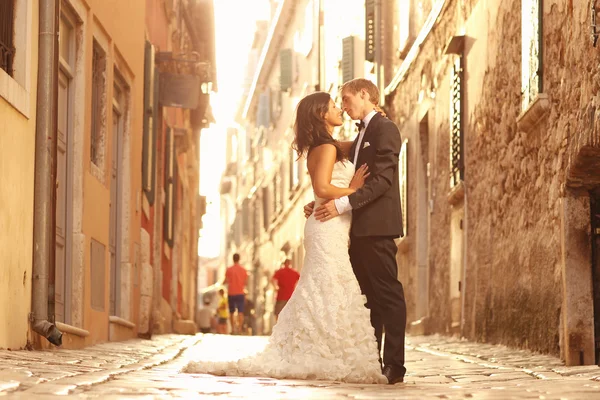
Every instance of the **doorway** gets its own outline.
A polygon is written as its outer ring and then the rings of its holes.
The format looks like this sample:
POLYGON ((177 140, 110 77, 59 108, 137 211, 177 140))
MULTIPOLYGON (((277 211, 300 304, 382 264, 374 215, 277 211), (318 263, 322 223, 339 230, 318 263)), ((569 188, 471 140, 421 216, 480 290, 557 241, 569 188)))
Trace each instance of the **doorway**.
POLYGON ((57 125, 57 178, 55 213, 56 223, 55 238, 54 310, 55 320, 62 323, 71 324, 71 306, 72 273, 71 269, 72 247, 72 224, 73 160, 72 146, 73 140, 73 109, 74 87, 76 40, 76 20, 65 10, 61 13, 59 30, 60 34, 59 57, 57 125))
POLYGON ((594 338, 595 360, 596 365, 600 365, 600 189, 590 192, 591 239, 592 257, 592 271, 593 293, 594 327, 594 338))
POLYGON ((110 207, 109 216, 110 220, 109 241, 110 265, 110 315, 115 316, 121 316, 120 308, 121 306, 121 246, 122 234, 121 236, 123 184, 122 180, 123 158, 123 142, 125 123, 125 110, 126 86, 124 81, 115 70, 114 88, 113 91, 113 118, 112 141, 112 156, 110 182, 110 207))

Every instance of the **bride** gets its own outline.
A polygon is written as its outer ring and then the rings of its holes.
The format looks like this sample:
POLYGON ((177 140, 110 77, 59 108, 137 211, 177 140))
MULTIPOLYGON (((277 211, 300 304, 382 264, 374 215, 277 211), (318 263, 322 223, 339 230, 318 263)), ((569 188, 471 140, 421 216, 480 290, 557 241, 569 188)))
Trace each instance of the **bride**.
MULTIPOLYGON (((282 379, 308 379, 331 380, 356 383, 387 383, 387 379, 381 373, 376 340, 367 308, 351 266, 348 251, 351 212, 325 222, 318 222, 313 215, 308 218, 304 231, 305 259, 300 279, 290 300, 282 311, 265 348, 258 353, 234 362, 212 362, 208 361, 192 362, 186 367, 185 372, 209 373, 217 375, 250 376, 264 376, 282 379)), ((342 125, 342 110, 336 106, 328 93, 317 92, 304 97, 299 103, 294 127, 295 137, 293 145, 299 156, 307 156, 307 163, 317 204, 351 194, 363 185, 368 173, 365 165, 356 171, 344 152, 340 143, 331 136, 334 127, 342 125)))

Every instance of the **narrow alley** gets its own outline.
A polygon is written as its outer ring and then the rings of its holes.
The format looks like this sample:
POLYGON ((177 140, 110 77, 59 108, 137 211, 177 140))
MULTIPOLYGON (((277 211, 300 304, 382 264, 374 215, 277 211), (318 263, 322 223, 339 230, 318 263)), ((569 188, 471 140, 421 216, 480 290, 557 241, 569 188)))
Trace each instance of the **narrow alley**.
POLYGON ((63 396, 88 399, 99 398, 173 399, 178 398, 327 399, 524 399, 592 399, 600 393, 600 368, 596 366, 566 367, 558 358, 486 344, 481 344, 440 336, 423 336, 409 337, 407 343, 407 378, 404 384, 388 385, 361 385, 322 381, 279 380, 267 378, 235 377, 222 377, 200 374, 181 373, 190 360, 215 359, 233 359, 254 352, 266 343, 267 337, 207 335, 198 334, 194 336, 162 335, 150 340, 139 339, 116 343, 106 343, 79 350, 31 351, 0 351, 0 395, 7 395, 11 398, 56 398, 63 396))

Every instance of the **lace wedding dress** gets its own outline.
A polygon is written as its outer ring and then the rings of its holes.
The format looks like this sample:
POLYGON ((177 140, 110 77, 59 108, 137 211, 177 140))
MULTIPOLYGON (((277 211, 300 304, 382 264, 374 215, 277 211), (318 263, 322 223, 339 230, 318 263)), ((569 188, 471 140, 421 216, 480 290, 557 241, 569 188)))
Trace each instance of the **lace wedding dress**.
MULTIPOLYGON (((326 222, 319 222, 312 216, 307 220, 304 231, 305 259, 300 279, 292 297, 282 311, 265 348, 258 353, 234 362, 202 361, 192 362, 185 368, 185 372, 203 373, 238 376, 264 376, 282 379, 307 379, 330 380, 357 383, 387 383, 387 379, 381 374, 374 331, 370 323, 369 310, 364 306, 366 299, 361 293, 350 263, 348 252, 351 213, 347 213, 326 222)), ((331 183, 339 187, 347 187, 354 173, 354 165, 348 161, 335 163, 331 183)), ((324 199, 315 198, 317 206, 324 199)))

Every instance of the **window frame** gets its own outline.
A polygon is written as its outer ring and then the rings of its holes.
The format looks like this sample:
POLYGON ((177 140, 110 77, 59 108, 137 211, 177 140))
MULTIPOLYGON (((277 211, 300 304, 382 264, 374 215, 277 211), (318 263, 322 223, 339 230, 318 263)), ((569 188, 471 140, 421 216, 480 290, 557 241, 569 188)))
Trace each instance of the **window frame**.
POLYGON ((522 0, 522 13, 521 38, 522 50, 521 54, 522 60, 522 65, 521 110, 524 111, 533 103, 538 95, 543 92, 543 0, 522 0))
POLYGON ((31 92, 34 88, 32 85, 32 54, 33 8, 29 0, 15 0, 14 7, 13 26, 21 29, 14 29, 13 41, 15 52, 13 63, 13 76, 9 75, 5 70, 0 69, 0 97, 7 101, 11 106, 25 117, 29 119, 31 116, 32 107, 31 100, 31 92))

